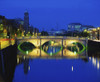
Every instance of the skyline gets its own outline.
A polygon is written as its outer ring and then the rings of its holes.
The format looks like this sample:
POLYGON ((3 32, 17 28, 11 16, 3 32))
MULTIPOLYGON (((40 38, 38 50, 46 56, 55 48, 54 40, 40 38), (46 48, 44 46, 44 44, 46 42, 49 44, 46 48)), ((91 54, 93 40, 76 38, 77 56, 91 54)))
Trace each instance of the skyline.
POLYGON ((65 1, 67 0, 61 0, 63 1, 59 0, 60 1, 54 0, 41 0, 43 1, 39 0, 33 0, 35 1, 29 0, 30 1, 26 0, 13 0, 15 1, 11 0, 1 0, 0 3, 1 7, 0 5, 0 15, 2 15, 9 19, 17 18, 21 18, 23 19, 24 17, 24 13, 26 9, 27 9, 29 13, 29 17, 30 25, 34 25, 32 26, 36 27, 40 29, 40 31, 44 29, 42 28, 46 28, 43 30, 51 30, 53 28, 57 27, 58 24, 58 29, 66 29, 67 31, 67 25, 70 23, 77 23, 77 22, 82 24, 85 25, 91 25, 96 26, 94 27, 100 26, 99 20, 100 18, 100 12, 99 5, 100 1, 98 0, 69 0, 65 1))

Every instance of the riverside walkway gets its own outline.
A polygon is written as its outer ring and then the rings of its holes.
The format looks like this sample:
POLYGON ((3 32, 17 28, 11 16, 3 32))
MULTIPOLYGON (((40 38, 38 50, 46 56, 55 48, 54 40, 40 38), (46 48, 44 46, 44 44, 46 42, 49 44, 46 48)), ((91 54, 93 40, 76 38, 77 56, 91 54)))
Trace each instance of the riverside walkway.
POLYGON ((0 39, 0 50, 1 50, 11 45, 14 45, 15 43, 15 39, 0 39))

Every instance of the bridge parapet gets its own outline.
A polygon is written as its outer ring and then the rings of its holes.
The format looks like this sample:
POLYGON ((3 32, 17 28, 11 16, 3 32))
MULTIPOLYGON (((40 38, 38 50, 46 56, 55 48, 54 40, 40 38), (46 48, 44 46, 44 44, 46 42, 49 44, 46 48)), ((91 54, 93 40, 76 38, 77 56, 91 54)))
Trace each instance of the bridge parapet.
POLYGON ((51 38, 56 39, 69 39, 82 40, 86 40, 88 38, 78 37, 73 37, 61 36, 34 36, 26 37, 28 36, 24 37, 15 37, 18 39, 53 39, 51 38))
POLYGON ((19 44, 23 42, 29 42, 33 44, 34 46, 38 47, 49 41, 53 41, 51 40, 55 41, 61 45, 65 47, 66 47, 73 42, 79 42, 85 45, 86 47, 88 40, 87 38, 81 38, 71 37, 67 37, 61 36, 59 39, 59 36, 55 37, 56 36, 51 37, 53 36, 47 36, 49 37, 45 36, 41 37, 42 36, 38 37, 32 37, 34 38, 30 37, 25 37, 24 39, 18 38, 17 40, 17 44, 19 44))

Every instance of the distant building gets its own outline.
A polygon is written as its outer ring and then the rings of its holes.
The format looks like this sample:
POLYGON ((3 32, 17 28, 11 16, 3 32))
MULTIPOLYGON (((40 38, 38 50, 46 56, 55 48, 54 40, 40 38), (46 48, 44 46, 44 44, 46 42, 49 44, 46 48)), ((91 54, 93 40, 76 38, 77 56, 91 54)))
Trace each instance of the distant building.
POLYGON ((19 24, 24 25, 24 21, 20 18, 16 18, 15 21, 19 24))
POLYGON ((52 31, 48 31, 48 34, 51 36, 55 36, 55 32, 57 32, 53 29, 50 30, 52 31))
POLYGON ((24 25, 25 33, 28 33, 29 29, 29 14, 27 10, 24 14, 24 25))
POLYGON ((48 33, 50 36, 55 36, 60 35, 58 36, 62 35, 65 35, 66 33, 67 32, 63 29, 59 30, 53 30, 53 28, 50 32, 49 30, 48 33))
POLYGON ((75 31, 73 32, 77 31, 80 32, 81 30, 82 24, 78 23, 72 23, 68 24, 68 31, 75 31))
POLYGON ((81 31, 84 31, 86 29, 87 30, 91 30, 95 28, 94 26, 88 25, 82 25, 81 31))

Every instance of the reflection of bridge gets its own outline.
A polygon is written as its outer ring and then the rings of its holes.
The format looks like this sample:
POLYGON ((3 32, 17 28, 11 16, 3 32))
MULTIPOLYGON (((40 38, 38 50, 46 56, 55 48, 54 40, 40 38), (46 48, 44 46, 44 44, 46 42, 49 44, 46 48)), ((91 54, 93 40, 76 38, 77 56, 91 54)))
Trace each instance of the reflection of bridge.
POLYGON ((18 53, 18 57, 29 58, 86 58, 87 57, 86 50, 82 53, 81 54, 77 54, 73 52, 69 51, 71 50, 65 49, 64 49, 57 53, 57 55, 53 55, 51 56, 46 53, 42 50, 38 48, 34 49, 32 49, 34 50, 27 55, 23 54, 25 53, 20 52, 18 53))
POLYGON ((34 46, 38 47, 42 45, 47 42, 53 40, 51 41, 56 41, 58 44, 64 46, 62 47, 66 47, 74 42, 78 42, 84 44, 86 47, 87 43, 87 39, 86 38, 82 38, 70 37, 54 36, 43 36, 41 37, 33 37, 27 38, 21 37, 23 38, 17 38, 17 44, 19 44, 25 42, 29 42, 33 44, 34 44, 34 46))

